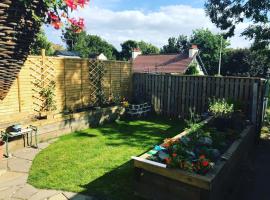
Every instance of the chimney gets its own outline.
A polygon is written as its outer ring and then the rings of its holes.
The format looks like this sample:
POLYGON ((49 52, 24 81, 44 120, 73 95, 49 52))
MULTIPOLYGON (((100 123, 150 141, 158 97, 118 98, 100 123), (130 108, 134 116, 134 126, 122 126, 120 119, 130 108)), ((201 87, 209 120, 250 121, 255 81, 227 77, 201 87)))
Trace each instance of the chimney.
POLYGON ((136 59, 138 56, 142 54, 141 50, 139 49, 141 48, 134 48, 132 51, 132 60, 136 59))
POLYGON ((189 58, 193 58, 198 52, 199 51, 198 46, 193 44, 189 50, 189 58))

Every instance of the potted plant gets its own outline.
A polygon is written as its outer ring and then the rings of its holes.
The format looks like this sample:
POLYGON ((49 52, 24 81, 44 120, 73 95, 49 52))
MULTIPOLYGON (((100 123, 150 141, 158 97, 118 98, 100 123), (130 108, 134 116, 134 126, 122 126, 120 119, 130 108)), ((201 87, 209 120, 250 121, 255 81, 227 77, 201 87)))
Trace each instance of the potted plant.
POLYGON ((213 123, 215 123, 217 128, 220 130, 224 130, 227 127, 231 125, 232 125, 232 116, 234 112, 234 105, 230 103, 223 98, 224 99, 218 99, 214 98, 209 100, 209 110, 210 114, 212 114, 214 118, 213 123))
POLYGON ((39 116, 40 119, 47 119, 51 117, 52 115, 52 111, 55 111, 56 109, 55 92, 55 82, 53 81, 52 80, 48 86, 43 88, 40 92, 40 95, 43 100, 43 104, 40 111, 39 116))
POLYGON ((77 33, 81 31, 84 27, 84 23, 83 19, 69 18, 69 11, 74 11, 79 7, 83 7, 90 0, 83 0, 79 1, 75 0, 56 1, 48 0, 2 0, 0 6, 0 24, 1 30, 0 39, 1 43, 0 64, 0 100, 4 99, 14 80, 15 80, 29 53, 31 44, 33 43, 40 28, 43 23, 50 24, 56 29, 60 29, 65 24, 77 33))

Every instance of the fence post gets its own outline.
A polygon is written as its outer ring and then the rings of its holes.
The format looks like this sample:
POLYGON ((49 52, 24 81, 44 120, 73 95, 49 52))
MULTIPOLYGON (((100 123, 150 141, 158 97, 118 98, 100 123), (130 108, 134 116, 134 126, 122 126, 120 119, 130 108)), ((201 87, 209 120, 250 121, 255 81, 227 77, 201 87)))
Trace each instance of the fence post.
POLYGON ((170 114, 170 110, 171 102, 170 104, 171 98, 171 77, 169 74, 168 79, 168 97, 167 101, 168 99, 167 104, 167 114, 171 115, 170 114))
POLYGON ((252 123, 257 127, 256 123, 257 121, 257 105, 258 101, 257 103, 258 91, 258 83, 255 82, 253 85, 252 92, 252 113, 251 120, 252 118, 252 123))

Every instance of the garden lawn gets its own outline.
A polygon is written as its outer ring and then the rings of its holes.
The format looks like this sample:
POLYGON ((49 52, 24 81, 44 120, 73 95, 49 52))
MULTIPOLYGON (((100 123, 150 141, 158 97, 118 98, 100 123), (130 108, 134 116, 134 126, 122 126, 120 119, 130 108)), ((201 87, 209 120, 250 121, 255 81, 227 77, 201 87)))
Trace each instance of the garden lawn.
POLYGON ((29 183, 38 188, 53 189, 75 192, 79 192, 104 198, 119 200, 123 199, 139 199, 133 195, 133 164, 131 161, 131 156, 137 156, 152 148, 155 144, 159 144, 163 139, 178 135, 184 128, 184 122, 179 120, 171 120, 154 117, 146 120, 130 121, 119 121, 93 129, 88 129, 60 137, 57 141, 37 155, 33 162, 28 180, 29 183))

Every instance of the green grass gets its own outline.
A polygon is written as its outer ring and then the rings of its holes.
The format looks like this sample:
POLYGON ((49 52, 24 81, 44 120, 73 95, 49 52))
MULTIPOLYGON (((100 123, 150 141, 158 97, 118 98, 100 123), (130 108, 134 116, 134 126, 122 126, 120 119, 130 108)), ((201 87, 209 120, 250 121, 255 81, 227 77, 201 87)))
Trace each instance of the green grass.
POLYGON ((37 155, 33 162, 28 180, 29 183, 38 188, 56 189, 74 192, 79 192, 97 196, 102 198, 119 200, 124 199, 139 199, 133 195, 133 168, 131 160, 131 156, 137 156, 152 148, 156 144, 160 143, 166 138, 174 136, 182 131, 184 127, 184 122, 175 120, 163 119, 154 117, 150 119, 134 121, 119 121, 93 129, 88 129, 70 134, 62 137, 54 143, 37 155))

